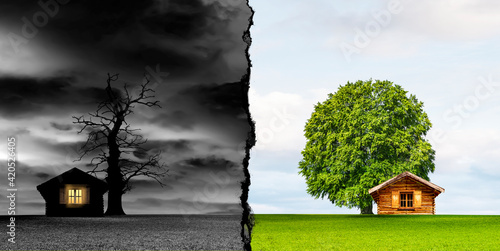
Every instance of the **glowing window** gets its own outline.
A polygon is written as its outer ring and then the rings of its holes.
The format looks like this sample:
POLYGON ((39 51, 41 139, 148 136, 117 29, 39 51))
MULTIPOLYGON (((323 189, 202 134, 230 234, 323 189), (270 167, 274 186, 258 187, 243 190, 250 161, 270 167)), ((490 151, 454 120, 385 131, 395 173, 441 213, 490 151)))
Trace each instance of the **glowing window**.
POLYGON ((70 189, 68 195, 69 193, 69 198, 68 203, 71 204, 81 204, 82 202, 82 190, 78 189, 70 189))

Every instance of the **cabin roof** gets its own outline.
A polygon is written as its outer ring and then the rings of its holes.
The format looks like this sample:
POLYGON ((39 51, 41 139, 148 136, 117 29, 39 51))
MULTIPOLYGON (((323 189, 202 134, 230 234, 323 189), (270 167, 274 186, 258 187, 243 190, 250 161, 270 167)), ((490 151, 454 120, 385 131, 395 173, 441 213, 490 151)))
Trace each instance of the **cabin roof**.
POLYGON ((445 189, 434 184, 418 176, 407 171, 404 172, 378 185, 370 189, 369 190, 370 195, 371 194, 387 186, 396 182, 405 177, 409 177, 427 186, 432 188, 440 193, 444 192, 446 190, 445 189))
POLYGON ((41 192, 54 187, 59 187, 65 184, 87 184, 102 191, 104 194, 107 190, 107 183, 75 167, 37 186, 37 190, 41 192))

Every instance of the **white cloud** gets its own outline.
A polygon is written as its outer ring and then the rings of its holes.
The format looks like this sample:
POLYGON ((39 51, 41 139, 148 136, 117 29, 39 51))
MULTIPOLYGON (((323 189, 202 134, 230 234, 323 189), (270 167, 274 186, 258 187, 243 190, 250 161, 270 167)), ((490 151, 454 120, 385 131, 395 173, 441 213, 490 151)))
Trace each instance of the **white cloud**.
POLYGON ((282 214, 285 210, 282 208, 265 204, 256 203, 252 203, 251 206, 253 212, 257 214, 282 214))
POLYGON ((251 89, 249 93, 250 106, 250 110, 252 117, 256 123, 256 129, 257 143, 255 147, 256 150, 276 151, 296 151, 302 149, 305 144, 304 129, 306 121, 310 118, 311 114, 314 110, 314 105, 327 99, 327 94, 332 92, 325 88, 316 88, 308 90, 303 95, 281 92, 272 92, 262 95, 254 89, 251 89))
POLYGON ((446 139, 440 144, 436 144, 434 148, 436 152, 436 170, 441 169, 449 173, 464 172, 471 172, 476 169, 491 175, 500 175, 500 143, 500 132, 497 130, 482 130, 472 129, 470 130, 451 130, 446 132, 446 139))
POLYGON ((394 12, 383 3, 374 8, 361 10, 352 10, 348 13, 337 13, 324 17, 333 28, 324 43, 326 47, 340 53, 342 44, 348 43, 356 48, 353 56, 362 55, 392 57, 406 57, 418 55, 425 47, 437 42, 445 43, 445 48, 455 43, 496 38, 500 37, 500 32, 497 28, 500 24, 500 17, 497 13, 500 9, 500 4, 492 1, 476 1, 472 0, 458 1, 453 0, 443 1, 434 1, 430 0, 416 1, 401 0, 392 2, 400 2, 400 11, 394 12))
POLYGON ((405 12, 398 21, 398 28, 402 30, 406 30, 413 35, 426 36, 430 38, 445 40, 467 40, 486 39, 500 35, 498 28, 500 24, 500 16, 497 14, 500 9, 500 4, 495 1, 458 0, 435 1, 427 0, 421 1, 412 1, 405 5, 405 12))
POLYGON ((292 192, 305 191, 305 187, 306 187, 304 178, 299 175, 297 168, 289 168, 294 171, 288 172, 272 171, 272 169, 267 171, 255 170, 251 170, 252 178, 257 178, 260 182, 255 184, 252 183, 252 188, 258 189, 262 191, 267 191, 271 194, 278 194, 285 192, 292 192))
MULTIPOLYGON (((0 74, 6 74, 10 75, 14 74, 18 76, 33 76, 42 77, 49 76, 61 70, 58 69, 78 64, 78 60, 74 59, 70 60, 60 48, 55 48, 51 45, 43 45, 37 40, 30 41, 29 39, 27 43, 20 43, 18 51, 16 51, 9 39, 9 35, 0 38, 0 74)), ((0 28, 0 33, 5 34, 10 34, 10 31, 0 28)))
POLYGON ((444 193, 439 195, 436 199, 436 212, 440 214, 499 214, 500 199, 495 188, 500 186, 500 180, 494 176, 489 176, 477 170, 471 172, 467 172, 444 170, 438 169, 435 174, 431 174, 431 181, 445 189, 444 193))
POLYGON ((293 94, 277 92, 273 92, 266 95, 260 95, 254 90, 250 90, 249 96, 250 104, 250 111, 256 123, 256 129, 257 143, 254 149, 263 150, 268 150, 277 151, 298 149, 304 142, 302 130, 305 122, 303 113, 307 113, 307 107, 311 107, 299 94, 293 94))

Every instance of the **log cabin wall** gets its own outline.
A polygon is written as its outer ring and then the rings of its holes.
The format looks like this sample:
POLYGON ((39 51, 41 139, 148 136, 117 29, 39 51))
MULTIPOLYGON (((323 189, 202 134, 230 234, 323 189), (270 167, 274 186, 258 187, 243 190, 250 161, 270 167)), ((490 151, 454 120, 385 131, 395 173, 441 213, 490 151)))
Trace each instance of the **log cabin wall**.
MULTIPOLYGON (((107 192, 108 188, 107 183, 75 167, 37 186, 37 189, 45 200, 46 204, 46 216, 103 216, 104 208, 103 194, 107 192), (82 199, 81 203, 68 203, 68 201, 70 196, 68 190, 72 190, 77 189, 81 190, 82 199)), ((81 196, 76 196, 73 198, 80 197, 81 196)))
POLYGON ((404 177, 404 178, 379 190, 373 194, 374 199, 377 204, 377 214, 435 214, 435 191, 434 189, 415 180, 409 177, 404 177), (408 208, 401 207, 400 197, 400 193, 413 193, 412 206, 408 208), (394 194, 397 198, 393 197, 394 194), (421 195, 417 194, 421 193, 421 195))

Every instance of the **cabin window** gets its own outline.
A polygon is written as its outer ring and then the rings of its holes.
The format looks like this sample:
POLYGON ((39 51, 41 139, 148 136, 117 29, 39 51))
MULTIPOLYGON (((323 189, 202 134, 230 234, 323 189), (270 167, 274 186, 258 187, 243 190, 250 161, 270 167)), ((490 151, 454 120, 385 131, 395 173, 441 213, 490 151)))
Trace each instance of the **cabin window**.
POLYGON ((82 204, 82 190, 80 189, 70 189, 68 192, 69 198, 68 203, 71 204, 82 204))
POLYGON ((413 193, 400 193, 400 207, 405 208, 412 208, 413 206, 413 193))

